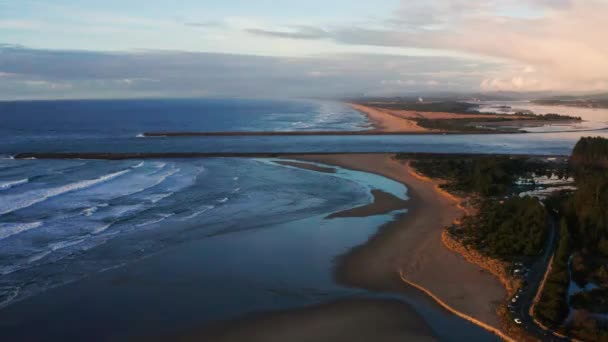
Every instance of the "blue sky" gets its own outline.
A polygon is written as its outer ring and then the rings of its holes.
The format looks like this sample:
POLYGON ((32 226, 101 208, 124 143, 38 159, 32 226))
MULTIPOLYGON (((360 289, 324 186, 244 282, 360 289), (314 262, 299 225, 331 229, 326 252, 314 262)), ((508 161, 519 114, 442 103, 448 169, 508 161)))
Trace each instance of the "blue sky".
POLYGON ((454 91, 603 91, 608 89, 608 53, 601 47, 608 28, 605 18, 608 14, 607 0, 443 0, 309 1, 231 0, 218 1, 116 0, 0 0, 0 88, 3 98, 174 96, 295 95, 396 94, 407 92, 454 91), (264 87, 243 87, 255 81, 244 76, 256 78, 264 87), (149 68, 144 71, 136 61, 149 68))

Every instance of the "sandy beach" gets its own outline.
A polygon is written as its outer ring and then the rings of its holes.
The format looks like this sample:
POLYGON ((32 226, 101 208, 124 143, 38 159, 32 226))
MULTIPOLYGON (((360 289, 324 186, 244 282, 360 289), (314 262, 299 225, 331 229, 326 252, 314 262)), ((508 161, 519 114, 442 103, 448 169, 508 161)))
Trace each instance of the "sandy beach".
POLYGON ((405 162, 395 160, 391 154, 335 155, 301 156, 298 160, 313 161, 381 175, 406 184, 411 198, 408 208, 409 212, 383 227, 367 244, 355 248, 342 258, 336 270, 336 277, 341 283, 377 291, 401 291, 405 285, 399 275, 401 271, 406 279, 423 287, 434 294, 449 306, 488 325, 500 329, 499 320, 496 310, 498 305, 506 297, 506 290, 498 279, 476 265, 469 263, 460 255, 449 250, 443 245, 441 237, 444 227, 460 217, 463 211, 454 198, 450 198, 436 190, 435 184, 416 176, 405 162))
POLYGON ((443 112, 425 112, 406 110, 400 110, 375 107, 352 103, 348 103, 349 106, 365 114, 374 127, 373 131, 386 132, 421 133, 421 132, 434 133, 441 133, 444 131, 424 128, 418 125, 414 119, 428 119, 432 120, 453 119, 488 119, 507 118, 511 120, 517 119, 526 122, 530 119, 521 116, 509 115, 483 114, 466 114, 443 112))
POLYGON ((427 132, 432 132, 430 130, 420 126, 414 121, 409 119, 392 114, 388 110, 366 106, 358 104, 348 103, 351 107, 365 114, 374 127, 374 131, 414 133, 427 132))

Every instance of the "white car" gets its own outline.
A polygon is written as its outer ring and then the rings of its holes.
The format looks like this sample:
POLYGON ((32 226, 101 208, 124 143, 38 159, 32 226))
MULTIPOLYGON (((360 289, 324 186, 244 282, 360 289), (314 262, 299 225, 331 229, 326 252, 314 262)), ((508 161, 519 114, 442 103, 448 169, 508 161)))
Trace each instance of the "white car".
POLYGON ((518 318, 516 318, 515 317, 514 322, 519 325, 522 324, 522 320, 518 318))

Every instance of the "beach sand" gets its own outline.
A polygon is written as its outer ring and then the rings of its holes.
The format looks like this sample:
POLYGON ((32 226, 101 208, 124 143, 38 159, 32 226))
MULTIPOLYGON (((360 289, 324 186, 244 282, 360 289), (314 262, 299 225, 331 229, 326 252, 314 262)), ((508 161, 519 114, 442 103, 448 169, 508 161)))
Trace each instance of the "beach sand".
MULTIPOLYGON (((443 112, 425 112, 406 110, 399 110, 376 107, 351 103, 347 103, 353 108, 365 114, 374 127, 373 131, 388 132, 419 133, 423 132, 434 133, 440 133, 444 131, 429 129, 419 126, 414 119, 429 119, 433 120, 450 119, 487 119, 508 118, 509 120, 523 120, 523 123, 529 122, 529 118, 512 115, 482 114, 466 114, 443 112)), ((522 123, 514 121, 510 124, 516 123, 521 125, 522 123)))
POLYGON ((461 256, 447 249, 442 243, 441 236, 444 227, 461 217, 463 211, 455 200, 436 190, 436 184, 416 176, 405 162, 395 160, 392 154, 362 154, 360 155, 334 155, 302 156, 295 159, 306 161, 313 161, 381 175, 406 184, 411 198, 408 208, 409 212, 383 227, 369 242, 352 250, 346 255, 342 257, 336 271, 336 277, 340 283, 376 291, 401 291, 405 285, 398 274, 402 272, 406 279, 430 291, 448 305, 462 313, 498 329, 500 328, 499 320, 496 310, 507 294, 505 289, 498 279, 476 265, 469 263, 461 256))
POLYGON ((415 121, 393 115, 387 111, 383 109, 360 105, 358 104, 348 104, 353 108, 365 114, 374 127, 373 131, 392 132, 414 133, 427 132, 431 132, 431 130, 419 126, 415 121))

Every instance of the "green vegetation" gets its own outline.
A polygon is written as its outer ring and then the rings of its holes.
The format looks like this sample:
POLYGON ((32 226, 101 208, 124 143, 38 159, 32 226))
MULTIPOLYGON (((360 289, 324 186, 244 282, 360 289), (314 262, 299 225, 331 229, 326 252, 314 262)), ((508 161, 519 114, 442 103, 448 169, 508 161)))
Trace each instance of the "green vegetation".
MULTIPOLYGON (((595 314, 608 314, 608 140, 601 138, 583 138, 577 144, 567 165, 547 162, 539 158, 489 156, 467 157, 420 157, 411 164, 420 172, 432 178, 439 178, 448 181, 442 187, 451 192, 458 192, 472 195, 477 201, 479 211, 478 215, 465 217, 460 224, 449 228, 451 235, 466 245, 474 248, 484 255, 506 261, 540 255, 548 232, 547 213, 555 214, 560 220, 559 239, 549 274, 535 311, 537 317, 544 325, 577 338, 590 341, 608 341, 608 321, 595 314), (546 199, 543 206, 537 199, 512 196, 516 191, 513 183, 519 179, 531 179, 532 175, 556 175, 561 178, 575 177, 577 190, 560 192, 546 199), (593 283, 592 287, 570 297, 568 291, 572 280, 584 289, 586 284, 593 283)), ((409 158, 406 154, 397 158, 409 158)))
POLYGON ((571 163, 576 179, 578 190, 570 202, 567 213, 569 220, 575 223, 578 229, 576 238, 580 248, 585 249, 588 254, 608 257, 608 140, 600 138, 584 138, 576 145, 571 158, 571 163))
POLYGON ((472 118, 450 119, 412 119, 420 126, 429 129, 440 130, 452 132, 481 132, 494 133, 498 132, 503 133, 515 133, 522 132, 518 129, 514 128, 505 128, 501 127, 491 128, 483 126, 484 123, 506 122, 513 121, 512 119, 500 117, 495 118, 486 118, 482 119, 472 118))
POLYGON ((570 302, 572 306, 577 309, 583 309, 592 313, 608 313, 608 288, 602 288, 600 289, 595 289, 588 292, 582 292, 575 295, 571 297, 570 302))
POLYGON ((608 341, 608 322, 598 319, 593 313, 608 313, 608 140, 600 138, 583 138, 577 144, 570 159, 570 168, 576 180, 577 190, 572 194, 563 194, 550 199, 546 202, 549 209, 558 212, 561 217, 562 225, 559 248, 556 252, 553 268, 537 309, 538 317, 546 324, 555 328, 562 326, 568 313, 568 302, 575 309, 573 318, 564 327, 569 334, 578 338, 591 341, 608 341), (591 282, 600 287, 589 291, 583 291, 569 298, 567 292, 571 280, 570 275, 581 287, 591 282))
POLYGON ((388 101, 385 99, 380 99, 377 101, 373 101, 361 102, 361 104, 369 106, 398 110, 418 111, 425 112, 445 112, 463 114, 479 114, 478 110, 479 105, 465 102, 453 101, 422 102, 414 101, 388 101))
MULTIPOLYGON (((534 174, 554 174, 560 167, 534 158, 499 156, 468 157, 442 157, 418 158, 411 163, 415 169, 429 177, 448 181, 441 187, 450 192, 473 194, 478 200, 479 214, 463 218, 461 224, 450 228, 450 233, 465 245, 472 246, 481 253, 493 258, 509 261, 516 258, 537 256, 543 248, 547 232, 547 216, 546 211, 539 201, 529 197, 521 198, 516 196, 503 200, 503 196, 515 193, 514 183, 520 178, 529 179, 534 174)), ((397 158, 408 158, 405 154, 397 158)))
POLYGON ((591 341, 608 342, 608 324, 604 321, 597 320, 590 314, 586 311, 580 310, 574 313, 572 320, 569 326, 568 335, 577 337, 577 339, 585 341, 591 341))
POLYGON ((442 159, 419 159, 411 164, 414 168, 430 177, 443 179, 449 182, 442 187, 449 191, 457 191, 471 193, 478 193, 482 195, 499 195, 504 194, 513 183, 517 177, 518 171, 524 162, 522 158, 498 157, 491 156, 489 157, 468 158, 454 159, 450 158, 442 159))
MULTIPOLYGON (((502 196, 511 192, 514 182, 520 178, 530 179, 533 174, 539 176, 557 174, 560 178, 568 176, 569 172, 563 165, 555 164, 549 164, 541 160, 524 157, 492 156, 481 156, 477 157, 446 157, 418 158, 411 163, 415 169, 431 178, 444 179, 448 183, 442 186, 446 191, 457 192, 474 193, 484 196, 502 196)), ((397 158, 407 159, 408 155, 398 155, 397 158)))
POLYGON ((482 203, 478 214, 474 216, 467 216, 463 219, 461 224, 453 229, 452 233, 460 238, 462 243, 473 247, 481 253, 493 258, 508 261, 521 257, 530 257, 539 255, 543 248, 547 233, 547 213, 538 200, 530 197, 512 197, 505 201, 493 200, 487 200, 482 203))
MULTIPOLYGON (((479 113, 479 104, 457 101, 440 101, 422 102, 409 100, 389 99, 375 99, 377 100, 353 101, 368 106, 397 110, 428 112, 440 112, 462 114, 481 114, 485 115, 489 114, 504 115, 497 113, 479 113)), ((545 121, 572 120, 581 120, 580 117, 552 113, 548 114, 535 114, 531 112, 517 112, 516 116, 523 116, 530 119, 545 121)), ((481 119, 485 122, 493 122, 494 120, 503 121, 511 121, 515 119, 500 117, 496 119, 481 119)), ((463 123, 469 123, 478 119, 468 119, 467 121, 463 121, 463 123)), ((441 119, 433 121, 444 121, 452 119, 441 119)), ((467 125, 458 125, 462 127, 467 125)), ((457 121, 462 119, 455 119, 457 121)), ((452 122, 454 125, 456 122, 452 122)))
POLYGON ((599 108, 608 108, 608 94, 596 94, 598 95, 581 96, 577 97, 573 96, 558 96, 542 99, 535 100, 534 103, 545 105, 556 105, 574 107, 599 108))
POLYGON ((535 118, 542 120, 549 121, 570 120, 582 121, 581 117, 553 113, 550 113, 546 114, 539 114, 535 115, 535 118))
POLYGON ((566 221, 562 219, 560 223, 560 237, 559 241, 551 268, 551 272, 548 276, 541 296, 536 308, 536 316, 545 325, 553 329, 557 329, 567 316, 569 312, 567 291, 570 281, 568 266, 571 250, 569 229, 566 221))
POLYGON ((576 144, 571 157, 571 163, 574 170, 578 172, 577 176, 582 177, 590 176, 592 177, 596 177, 603 171, 608 168, 608 140, 600 137, 587 137, 582 139, 576 144))

